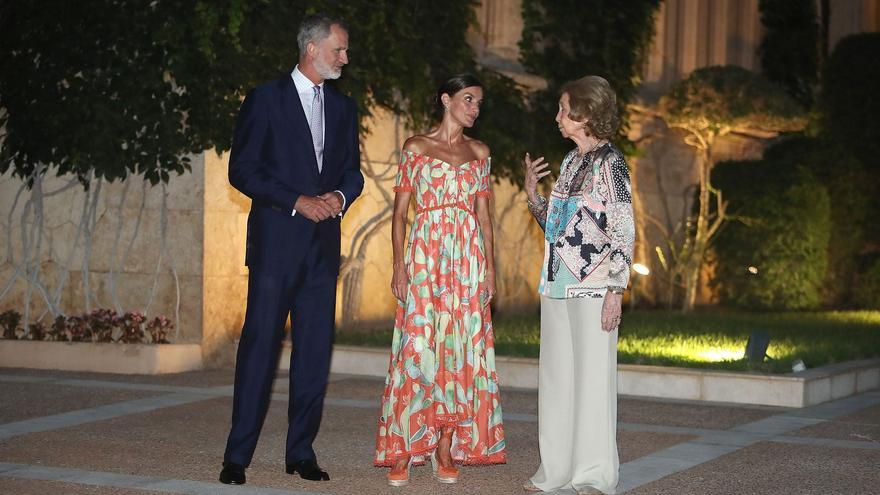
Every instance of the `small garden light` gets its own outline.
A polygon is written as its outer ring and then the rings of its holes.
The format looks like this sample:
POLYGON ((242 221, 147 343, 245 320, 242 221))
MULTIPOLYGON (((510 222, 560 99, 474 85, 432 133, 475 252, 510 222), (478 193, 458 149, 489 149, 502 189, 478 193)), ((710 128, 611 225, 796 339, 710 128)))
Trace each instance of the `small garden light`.
POLYGON ((639 263, 635 263, 632 265, 633 271, 634 271, 638 274, 644 276, 646 276, 650 274, 650 270, 646 265, 639 263))

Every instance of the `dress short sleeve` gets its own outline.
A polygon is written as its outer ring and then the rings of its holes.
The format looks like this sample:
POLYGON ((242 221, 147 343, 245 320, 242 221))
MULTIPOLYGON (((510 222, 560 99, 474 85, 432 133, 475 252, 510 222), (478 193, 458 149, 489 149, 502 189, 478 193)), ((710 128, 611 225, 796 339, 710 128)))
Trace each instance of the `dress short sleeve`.
POLYGON ((490 183, 491 175, 491 157, 487 157, 484 161, 483 165, 480 170, 480 184, 477 192, 477 196, 486 197, 491 197, 491 191, 490 183))
POLYGON ((412 176, 418 155, 412 152, 403 149, 400 154, 400 158, 398 166, 398 171, 396 177, 395 185, 393 189, 394 192, 410 191, 414 191, 414 188, 412 184, 412 176))

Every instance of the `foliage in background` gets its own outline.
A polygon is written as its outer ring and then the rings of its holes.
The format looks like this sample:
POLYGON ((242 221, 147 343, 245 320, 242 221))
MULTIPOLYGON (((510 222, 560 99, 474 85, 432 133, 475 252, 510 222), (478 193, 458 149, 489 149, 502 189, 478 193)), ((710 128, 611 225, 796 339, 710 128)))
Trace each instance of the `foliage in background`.
POLYGON ((822 132, 852 150, 855 154, 873 173, 880 171, 880 123, 877 118, 880 113, 880 99, 877 95, 877 88, 880 88, 880 66, 877 62, 877 55, 880 51, 880 32, 851 35, 841 39, 834 49, 824 67, 819 105, 823 119, 822 132))
MULTIPOLYGON (((251 87, 289 72, 297 61, 296 27, 304 15, 320 10, 348 19, 351 38, 350 64, 336 85, 355 99, 363 118, 379 106, 403 116, 411 128, 424 129, 431 123, 436 88, 451 75, 465 71, 477 72, 489 82, 490 97, 498 102, 481 123, 481 134, 490 137, 501 136, 511 121, 525 120, 523 107, 508 104, 524 98, 520 88, 502 75, 479 70, 465 36, 474 19, 472 0, 442 2, 391 0, 337 2, 329 0, 312 2, 245 0, 139 2, 124 0, 88 0, 76 3, 57 0, 36 3, 23 0, 4 2, 0 17, 0 72, 17 75, 0 80, 0 108, 6 109, 0 121, 6 128, 0 159, 0 173, 12 169, 17 176, 30 181, 36 173, 76 174, 85 185, 91 177, 112 181, 142 173, 155 184, 190 169, 187 154, 214 148, 221 151, 229 148, 234 118, 242 97, 251 87)), ((495 156, 518 157, 521 148, 514 140, 498 140, 495 156)), ((518 160, 495 160, 495 175, 506 176, 505 168, 520 168, 518 160)))
POLYGON ((169 344, 168 335, 174 328, 173 323, 162 314, 148 321, 144 315, 137 311, 128 311, 120 315, 114 311, 106 309, 97 309, 78 316, 67 316, 59 315, 49 327, 39 322, 31 323, 27 332, 21 325, 22 317, 17 311, 10 310, 0 314, 0 338, 15 340, 32 340, 78 342, 150 343, 155 344, 169 344))
POLYGON ((75 174, 85 186, 92 177, 111 181, 141 173, 154 184, 189 169, 188 153, 197 153, 214 146, 227 148, 229 125, 240 100, 236 88, 250 66, 234 59, 232 67, 224 64, 222 58, 235 51, 229 30, 235 23, 206 24, 196 8, 198 2, 138 2, 119 0, 72 2, 53 0, 44 2, 6 1, 0 38, 0 73, 16 76, 0 80, 0 106, 6 110, 5 123, 7 133, 0 154, 0 173, 12 167, 15 175, 29 181, 50 167, 59 175, 75 174), (211 45, 205 40, 212 33, 225 42, 211 45))
POLYGON ((807 108, 811 106, 818 81, 819 45, 819 26, 817 17, 816 2, 812 0, 759 0, 759 7, 764 34, 758 50, 761 63, 761 72, 768 79, 783 86, 789 94, 807 108))
MULTIPOLYGON (((843 308, 854 307, 853 295, 860 291, 856 288, 860 261, 860 253, 864 250, 867 227, 871 225, 869 208, 870 204, 871 184, 870 178, 861 162, 854 157, 850 149, 839 145, 838 141, 819 138, 798 137, 783 140, 766 149, 764 154, 763 173, 776 174, 775 183, 784 185, 792 183, 793 171, 800 167, 824 185, 828 192, 831 208, 831 241, 828 245, 828 266, 823 283, 823 305, 827 307, 843 308)), ((751 188, 753 184, 740 184, 744 188, 751 188)))
POLYGON ((778 86, 758 75, 741 67, 729 65, 705 67, 695 70, 685 79, 676 84, 661 102, 661 107, 670 125, 682 125, 704 136, 716 137, 735 132, 747 133, 753 130, 780 132, 802 129, 806 122, 805 111, 778 86))
POLYGON ((854 294, 854 300, 859 307, 870 309, 880 309, 880 259, 875 259, 859 277, 858 289, 854 294))
POLYGON ((480 116, 474 127, 468 134, 485 142, 491 147, 492 154, 491 173, 498 178, 505 178, 515 185, 522 186, 522 160, 527 144, 532 137, 532 124, 535 118, 528 107, 524 103, 527 98, 523 88, 510 78, 489 70, 482 70, 477 72, 479 78, 484 87, 484 102, 481 107, 480 116))
MULTIPOLYGON (((694 307, 699 279, 707 251, 713 238, 725 220, 726 203, 720 190, 712 185, 713 147, 717 138, 733 133, 766 135, 770 133, 798 130, 806 125, 806 115, 802 108, 779 87, 760 76, 738 66, 712 66, 694 70, 689 76, 672 87, 669 93, 661 99, 660 110, 669 127, 685 131, 684 141, 697 151, 699 179, 694 217, 688 218, 680 232, 665 232, 667 241, 666 252, 659 258, 674 284, 683 288, 682 309, 689 312, 694 307)), ((660 227, 663 223, 653 222, 660 227)))
POLYGON ((626 128, 626 105, 634 99, 639 84, 642 65, 653 38, 654 15, 659 6, 659 0, 637 0, 622 2, 611 0, 523 0, 522 7, 524 26, 520 43, 521 61, 528 71, 547 79, 548 87, 531 95, 530 102, 532 113, 532 137, 527 143, 531 156, 545 155, 551 163, 558 164, 572 145, 560 137, 554 119, 558 105, 559 89, 565 82, 589 75, 598 75, 607 79, 616 93, 623 123, 617 142, 626 150, 633 150, 625 140, 626 128))
POLYGON ((831 203, 825 186, 806 169, 795 162, 765 160, 721 163, 715 170, 716 185, 731 194, 729 213, 734 219, 721 231, 714 245, 716 268, 713 283, 718 289, 723 303, 745 308, 765 310, 772 309, 791 310, 814 309, 821 305, 829 255, 828 248, 832 225, 831 203))
MULTIPOLYGON (((877 61, 877 55, 880 51, 880 33, 875 32, 847 36, 839 41, 823 68, 822 85, 818 105, 821 117, 821 135, 856 156, 865 167, 872 188, 869 193, 872 198, 869 217, 875 219, 880 217, 880 122, 877 117, 880 113, 880 99, 877 92, 880 87, 880 65, 877 61)), ((866 240, 873 245, 874 254, 880 254, 880 228, 877 221, 872 221, 866 233, 866 240)))

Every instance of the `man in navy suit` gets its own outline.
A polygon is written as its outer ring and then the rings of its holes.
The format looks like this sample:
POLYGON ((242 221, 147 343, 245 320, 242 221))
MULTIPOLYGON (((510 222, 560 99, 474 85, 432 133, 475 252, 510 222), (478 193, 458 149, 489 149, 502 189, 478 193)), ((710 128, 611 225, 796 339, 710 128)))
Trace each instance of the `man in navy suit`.
POLYGON ((340 218, 362 191, 364 182, 360 169, 358 122, 355 102, 323 82, 341 76, 342 68, 348 61, 348 33, 342 21, 318 13, 303 20, 298 33, 299 61, 291 73, 253 89, 243 102, 236 125, 229 167, 229 183, 253 200, 248 220, 246 264, 249 268, 247 308, 237 355, 231 432, 228 438, 220 481, 227 484, 245 484, 245 469, 251 461, 269 403, 286 318, 290 315, 293 350, 290 364, 286 472, 311 480, 329 480, 329 475, 318 466, 312 445, 319 428, 330 365, 335 316, 336 283, 340 266, 340 218))

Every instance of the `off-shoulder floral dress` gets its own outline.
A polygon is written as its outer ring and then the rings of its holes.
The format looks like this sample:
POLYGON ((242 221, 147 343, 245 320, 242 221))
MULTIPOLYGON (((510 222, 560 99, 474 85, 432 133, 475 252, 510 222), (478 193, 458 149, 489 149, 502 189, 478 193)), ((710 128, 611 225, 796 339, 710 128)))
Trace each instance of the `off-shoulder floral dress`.
POLYGON ((452 456, 456 462, 464 464, 505 463, 506 450, 497 374, 495 368, 493 330, 489 309, 483 307, 485 296, 486 261, 482 234, 474 210, 476 197, 490 195, 490 158, 455 164, 403 150, 394 191, 411 191, 415 200, 416 212, 409 234, 405 258, 410 283, 405 302, 398 302, 395 319, 389 367, 378 426, 374 464, 378 466, 393 466, 397 459, 413 455, 418 463, 423 455, 435 449, 443 426, 455 426, 452 456))

